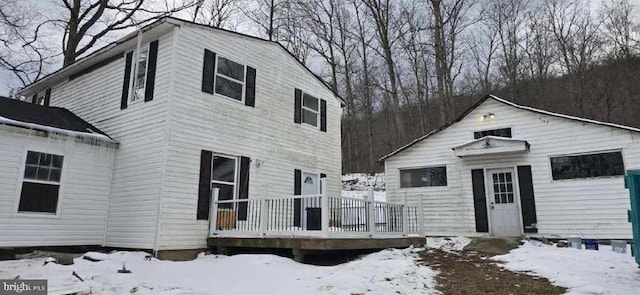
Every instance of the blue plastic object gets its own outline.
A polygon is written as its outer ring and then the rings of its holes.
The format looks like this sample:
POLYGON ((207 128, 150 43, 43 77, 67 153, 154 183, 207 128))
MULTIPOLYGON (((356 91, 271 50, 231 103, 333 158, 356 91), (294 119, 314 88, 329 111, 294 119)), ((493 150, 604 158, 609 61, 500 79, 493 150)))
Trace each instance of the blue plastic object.
POLYGON ((632 224, 633 242, 631 246, 631 250, 632 254, 635 258, 636 263, 640 266, 640 247, 637 246, 640 244, 640 170, 627 170, 627 174, 625 177, 625 187, 629 188, 631 210, 628 211, 628 219, 632 224))
POLYGON ((598 240, 596 239, 585 239, 585 249, 590 250, 599 250, 598 240))

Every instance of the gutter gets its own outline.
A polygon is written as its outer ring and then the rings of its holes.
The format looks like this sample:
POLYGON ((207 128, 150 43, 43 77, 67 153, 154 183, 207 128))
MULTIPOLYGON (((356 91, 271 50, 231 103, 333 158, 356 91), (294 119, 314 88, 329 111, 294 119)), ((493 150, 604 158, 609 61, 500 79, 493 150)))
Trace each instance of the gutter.
POLYGON ((54 127, 32 123, 28 123, 7 118, 0 116, 0 124, 17 126, 25 128, 57 133, 64 134, 73 137, 84 137, 103 141, 109 143, 119 145, 119 142, 105 135, 97 133, 88 133, 70 130, 54 127))

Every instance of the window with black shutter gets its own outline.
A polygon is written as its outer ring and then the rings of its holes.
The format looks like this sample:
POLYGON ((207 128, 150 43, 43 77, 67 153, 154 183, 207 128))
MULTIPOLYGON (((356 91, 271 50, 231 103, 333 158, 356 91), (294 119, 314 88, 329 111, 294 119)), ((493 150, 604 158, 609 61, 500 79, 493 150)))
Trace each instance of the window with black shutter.
POLYGON ((326 101, 318 98, 299 89, 295 89, 294 96, 295 101, 294 104, 294 122, 296 123, 309 125, 309 126, 320 129, 322 131, 326 131, 326 114, 327 108, 326 101))
POLYGON ((242 102, 248 106, 255 106, 255 93, 256 69, 217 54, 205 48, 202 87, 202 91, 211 94, 217 94, 235 100, 242 102))
POLYGON ((23 180, 18 209, 19 212, 29 212, 56 213, 59 196, 60 182, 64 157, 61 155, 50 154, 32 151, 28 151, 26 160, 23 180))

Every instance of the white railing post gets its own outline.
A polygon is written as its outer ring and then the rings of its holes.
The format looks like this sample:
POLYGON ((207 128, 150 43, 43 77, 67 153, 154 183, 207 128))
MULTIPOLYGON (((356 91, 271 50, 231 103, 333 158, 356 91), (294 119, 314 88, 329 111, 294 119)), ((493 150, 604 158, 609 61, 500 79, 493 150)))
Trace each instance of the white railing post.
POLYGON ((408 215, 407 198, 406 193, 405 191, 402 195, 402 220, 402 229, 404 234, 408 233, 408 215))
POLYGON ((326 178, 322 180, 321 181, 321 229, 322 233, 324 236, 328 236, 329 232, 329 195, 327 191, 327 187, 326 178))
POLYGON ((418 216, 418 229, 417 227, 418 232, 421 236, 425 236, 425 232, 424 217, 424 205, 423 194, 419 194, 419 204, 418 211, 419 209, 418 216))
POLYGON ((260 224, 259 225, 259 229, 262 235, 266 235, 268 218, 268 199, 265 197, 260 199, 260 213, 259 220, 260 224))
POLYGON ((367 196, 365 200, 365 204, 368 226, 369 235, 372 236, 375 234, 376 230, 375 209, 376 210, 375 206, 374 191, 373 187, 369 186, 367 190, 367 196))
POLYGON ((209 216, 210 222, 210 234, 213 235, 213 233, 217 231, 217 215, 218 211, 217 209, 218 205, 219 193, 219 188, 213 188, 211 191, 211 199, 209 216))

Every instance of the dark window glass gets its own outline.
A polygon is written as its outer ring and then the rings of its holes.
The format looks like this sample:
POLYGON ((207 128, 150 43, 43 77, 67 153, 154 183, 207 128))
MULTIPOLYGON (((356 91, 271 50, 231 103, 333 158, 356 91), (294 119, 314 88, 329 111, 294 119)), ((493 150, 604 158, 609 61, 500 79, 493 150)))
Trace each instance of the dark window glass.
POLYGON ((309 108, 313 110, 318 111, 318 98, 312 96, 305 93, 303 96, 303 106, 307 108, 309 108))
POLYGON ((447 186, 446 166, 441 167, 434 167, 414 169, 400 170, 401 188, 421 187, 438 186, 447 186))
POLYGON ((587 178, 605 176, 611 176, 624 175, 624 166, 621 152, 610 152, 608 153, 604 153, 570 156, 552 157, 551 162, 552 174, 553 180, 571 179, 580 178, 587 178))
POLYGON ((242 100, 243 84, 230 80, 221 76, 217 76, 215 84, 216 84, 215 88, 215 92, 223 95, 240 101, 242 100))
POLYGON ((222 74, 228 77, 244 82, 245 73, 244 72, 244 66, 240 64, 234 62, 222 57, 218 57, 218 74, 222 74))
POLYGON ((19 206, 18 210, 21 212, 35 212, 56 213, 59 189, 59 185, 35 183, 24 181, 22 187, 19 206))
POLYGON ((236 167, 235 159, 223 157, 213 156, 212 176, 212 180, 217 181, 221 181, 233 183, 235 180, 235 165, 236 167))
POLYGON ((29 151, 27 156, 24 176, 25 180, 37 180, 55 182, 60 182, 61 171, 63 163, 63 156, 29 151))
POLYGON ((317 127, 318 123, 318 113, 303 108, 302 113, 302 122, 317 127))
POLYGON ((474 139, 478 139, 487 136, 495 136, 511 138, 512 136, 511 132, 511 128, 504 128, 500 129, 497 129, 481 131, 474 132, 474 139))
MULTIPOLYGON (((217 183, 213 183, 211 188, 219 188, 219 194, 218 199, 219 201, 228 200, 233 200, 234 198, 234 185, 230 185, 217 183)), ((233 208, 233 203, 223 203, 218 205, 219 208, 224 208, 229 209, 233 208)))

